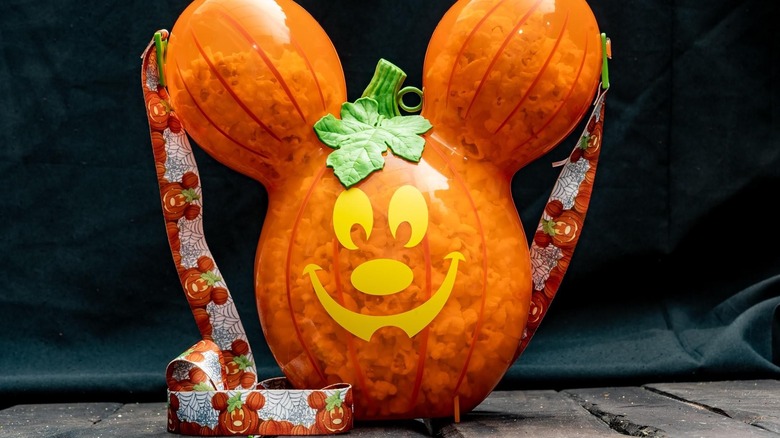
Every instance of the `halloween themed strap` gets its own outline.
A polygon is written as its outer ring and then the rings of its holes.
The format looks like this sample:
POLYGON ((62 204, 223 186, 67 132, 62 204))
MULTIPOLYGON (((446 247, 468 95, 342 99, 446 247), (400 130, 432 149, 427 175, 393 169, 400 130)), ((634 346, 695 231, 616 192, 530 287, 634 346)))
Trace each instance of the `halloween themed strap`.
POLYGON ((595 100, 592 112, 582 133, 568 158, 553 164, 563 168, 554 186, 534 235, 530 250, 532 269, 533 289, 527 325, 514 356, 515 361, 529 343, 546 313, 561 283, 581 234, 593 187, 597 165, 602 143, 606 93, 609 88, 609 79, 606 60, 611 57, 611 49, 609 39, 602 33, 603 62, 602 71, 602 82, 595 100))
POLYGON ((168 34, 167 30, 159 30, 142 54, 141 81, 148 121, 166 231, 174 262, 186 297, 195 318, 202 339, 169 363, 166 372, 168 388, 168 431, 188 435, 317 435, 342 433, 352 429, 352 390, 349 384, 338 384, 317 390, 292 388, 285 378, 276 378, 259 383, 251 349, 229 290, 205 241, 202 213, 203 200, 198 170, 188 138, 168 100, 168 95, 161 76, 162 62, 168 34))

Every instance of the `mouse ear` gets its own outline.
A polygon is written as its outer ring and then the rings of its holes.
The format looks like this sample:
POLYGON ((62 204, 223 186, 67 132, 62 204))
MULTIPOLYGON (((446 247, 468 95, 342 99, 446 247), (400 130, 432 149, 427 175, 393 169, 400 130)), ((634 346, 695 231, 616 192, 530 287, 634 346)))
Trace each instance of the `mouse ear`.
POLYGON ((302 157, 291 160, 291 156, 316 153, 321 147, 311 127, 324 114, 338 111, 339 106, 346 98, 346 86, 340 60, 327 34, 310 14, 291 0, 212 0, 194 2, 181 15, 175 24, 168 40, 163 69, 172 108, 188 133, 199 146, 222 163, 265 184, 273 185, 291 169, 284 168, 306 159, 302 157))
POLYGON ((430 41, 425 60, 423 82, 425 93, 422 115, 431 120, 437 134, 452 148, 471 159, 487 159, 499 166, 513 172, 547 152, 569 135, 589 109, 599 83, 601 67, 600 33, 594 16, 585 0, 493 0, 483 1, 459 0, 445 15, 438 25, 430 41))

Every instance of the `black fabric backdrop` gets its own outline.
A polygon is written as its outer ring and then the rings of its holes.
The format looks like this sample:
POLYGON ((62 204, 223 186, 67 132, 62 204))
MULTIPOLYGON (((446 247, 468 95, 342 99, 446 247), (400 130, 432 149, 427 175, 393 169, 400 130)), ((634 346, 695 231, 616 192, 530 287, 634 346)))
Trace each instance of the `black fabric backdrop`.
MULTIPOLYGON (((552 308, 529 347, 501 382, 501 388, 555 388, 674 381, 780 378, 780 238, 776 208, 780 179, 780 114, 778 5, 769 0, 590 0, 591 7, 614 48, 602 155, 584 235, 552 308)), ((165 400, 164 372, 167 362, 200 338, 180 287, 166 241, 139 78, 141 52, 157 29, 170 29, 188 1, 4 0, 0 7, 0 184, 6 190, 0 197, 0 404, 98 400, 138 401, 165 400)), ((452 0, 301 0, 301 4, 322 24, 339 52, 353 101, 367 84, 379 57, 387 58, 408 72, 407 85, 420 85, 422 61, 430 34, 452 0)), ((238 303, 263 377, 281 375, 263 340, 252 293, 254 254, 266 207, 266 193, 261 185, 220 165, 197 150, 204 191, 204 223, 212 251, 238 303)), ((512 190, 526 226, 534 227, 558 172, 549 164, 569 154, 573 139, 516 175, 512 190)))

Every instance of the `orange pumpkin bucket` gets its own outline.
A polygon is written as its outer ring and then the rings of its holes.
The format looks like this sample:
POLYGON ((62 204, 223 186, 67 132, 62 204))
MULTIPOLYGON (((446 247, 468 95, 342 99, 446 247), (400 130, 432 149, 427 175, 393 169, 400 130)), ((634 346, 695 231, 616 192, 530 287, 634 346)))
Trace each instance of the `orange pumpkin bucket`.
MULTIPOLYGON (((585 0, 458 0, 441 20, 429 43, 423 70, 423 91, 402 87, 406 74, 386 60, 380 60, 374 77, 359 100, 348 104, 341 63, 327 35, 307 12, 291 0, 196 0, 182 14, 171 32, 159 67, 167 97, 164 105, 196 143, 218 161, 262 183, 268 191, 269 205, 257 251, 255 270, 256 300, 266 341, 285 376, 295 388, 318 388, 344 381, 351 385, 356 419, 456 417, 475 408, 492 391, 527 344, 556 291, 580 235, 600 148, 605 92, 598 92, 605 47, 597 23, 585 0), (576 128, 596 98, 590 120, 552 193, 530 249, 511 194, 511 179, 517 170, 554 148, 576 128), (423 97, 420 115, 408 115, 401 97, 412 90, 423 97)), ((176 182, 170 209, 187 220, 186 183, 176 182)), ((323 421, 350 419, 351 413, 330 410, 323 421)), ((203 306, 195 287, 190 305, 203 306)), ((202 270, 184 269, 201 279, 202 270)))

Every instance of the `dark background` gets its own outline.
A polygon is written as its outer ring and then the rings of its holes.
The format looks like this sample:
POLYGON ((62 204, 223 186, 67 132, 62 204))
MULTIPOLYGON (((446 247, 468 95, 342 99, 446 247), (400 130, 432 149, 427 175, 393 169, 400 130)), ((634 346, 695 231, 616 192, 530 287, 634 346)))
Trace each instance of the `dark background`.
MULTIPOLYGON (((612 87, 607 103, 604 145, 585 231, 558 296, 530 346, 501 382, 501 388, 553 388, 724 379, 780 378, 780 222, 776 213, 780 182, 780 122, 778 6, 770 0, 590 0, 601 29, 612 38, 614 57, 610 65, 612 87)), ((164 371, 168 361, 199 339, 167 246, 140 84, 140 55, 156 30, 170 29, 189 1, 3 0, 0 4, 0 183, 5 190, 0 201, 0 405, 61 401, 165 401, 164 371)), ((381 56, 408 72, 407 85, 420 86, 423 55, 432 30, 453 0, 301 0, 301 4, 322 24, 336 46, 346 73, 350 101, 360 95, 381 56)), ((253 258, 266 207, 266 193, 261 185, 222 166, 196 150, 204 188, 204 221, 210 247, 237 301, 263 378, 281 375, 263 340, 253 299, 253 258)), ((549 164, 569 154, 574 138, 516 175, 512 191, 524 222, 534 228, 558 172, 549 164)))

